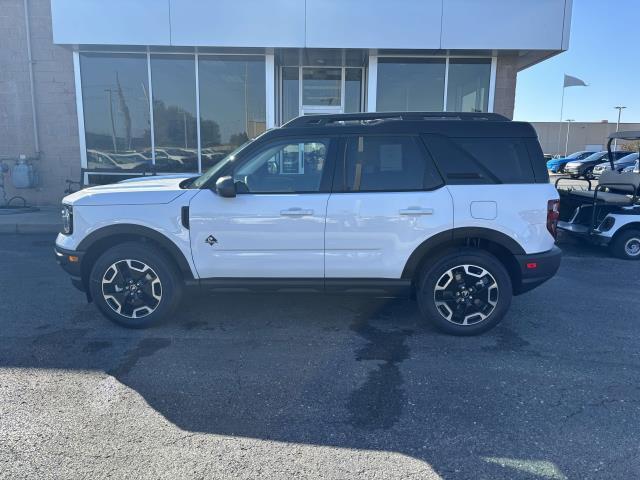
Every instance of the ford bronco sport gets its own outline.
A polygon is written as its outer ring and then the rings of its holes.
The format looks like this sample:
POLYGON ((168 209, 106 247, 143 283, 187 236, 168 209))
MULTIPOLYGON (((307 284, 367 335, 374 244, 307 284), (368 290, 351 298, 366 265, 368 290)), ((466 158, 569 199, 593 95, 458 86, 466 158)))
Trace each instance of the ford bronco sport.
POLYGON ((128 327, 145 327, 175 312, 186 286, 221 292, 271 291, 367 294, 384 297, 415 293, 423 317, 445 332, 457 335, 476 335, 496 325, 507 312, 512 298, 543 283, 555 274, 560 264, 560 250, 554 245, 560 197, 549 181, 542 152, 533 128, 527 123, 513 122, 497 114, 405 112, 302 116, 245 144, 200 176, 161 176, 127 180, 110 185, 87 188, 62 199, 63 230, 56 239, 56 257, 73 282, 109 319, 128 327))

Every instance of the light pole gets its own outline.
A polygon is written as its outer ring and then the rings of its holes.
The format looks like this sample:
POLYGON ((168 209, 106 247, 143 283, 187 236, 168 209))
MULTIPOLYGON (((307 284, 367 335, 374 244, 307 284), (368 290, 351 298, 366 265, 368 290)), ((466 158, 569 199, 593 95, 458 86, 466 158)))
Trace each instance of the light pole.
MULTIPOLYGON (((618 110, 618 117, 616 127, 616 134, 619 130, 619 128, 621 117, 621 113, 623 109, 628 108, 625 106, 617 106, 613 108, 618 110)), ((614 139, 614 151, 617 151, 617 139, 618 138, 614 139)))
POLYGON ((568 119, 564 120, 567 122, 567 130, 565 148, 565 157, 567 156, 568 152, 568 148, 570 132, 570 128, 571 122, 573 122, 576 120, 572 119, 568 119))

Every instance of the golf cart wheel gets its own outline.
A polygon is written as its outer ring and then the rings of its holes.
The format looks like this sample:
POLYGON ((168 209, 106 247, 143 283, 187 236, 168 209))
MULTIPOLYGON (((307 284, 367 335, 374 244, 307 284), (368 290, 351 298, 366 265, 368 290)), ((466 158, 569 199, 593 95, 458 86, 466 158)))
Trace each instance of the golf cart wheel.
POLYGON ((435 261, 428 264, 422 272, 417 289, 417 299, 423 318, 445 333, 458 336, 478 335, 492 328, 500 322, 508 310, 512 296, 512 284, 508 272, 498 259, 486 251, 472 248, 463 248, 450 251, 435 261))
POLYGON ((610 246, 612 254, 618 258, 630 260, 640 260, 640 230, 625 230, 615 235, 610 246))
POLYGON ((90 273, 89 285, 92 297, 100 311, 109 319, 122 326, 129 328, 146 328, 171 315, 179 304, 183 289, 183 282, 173 263, 163 252, 151 245, 132 242, 127 242, 110 248, 97 259, 90 273))

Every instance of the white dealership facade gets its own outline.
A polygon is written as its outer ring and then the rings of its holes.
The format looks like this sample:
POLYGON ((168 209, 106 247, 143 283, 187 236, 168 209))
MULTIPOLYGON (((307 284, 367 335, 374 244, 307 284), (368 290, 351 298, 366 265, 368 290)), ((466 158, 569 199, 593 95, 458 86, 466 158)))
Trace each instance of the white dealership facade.
POLYGON ((25 25, 23 31, 0 30, 2 36, 18 35, 0 59, 10 65, 31 61, 32 69, 16 68, 1 81, 15 84, 18 95, 7 96, 8 115, 16 114, 16 122, 7 122, 7 133, 0 133, 4 159, 25 154, 40 174, 39 186, 20 193, 38 203, 53 203, 62 196, 66 177, 96 184, 147 172, 201 172, 245 140, 301 114, 404 110, 437 111, 490 111, 512 116, 517 72, 567 49, 571 19, 571 0, 223 0, 109 0, 8 0, 15 25, 25 25), (30 42, 31 60, 23 46, 30 42))

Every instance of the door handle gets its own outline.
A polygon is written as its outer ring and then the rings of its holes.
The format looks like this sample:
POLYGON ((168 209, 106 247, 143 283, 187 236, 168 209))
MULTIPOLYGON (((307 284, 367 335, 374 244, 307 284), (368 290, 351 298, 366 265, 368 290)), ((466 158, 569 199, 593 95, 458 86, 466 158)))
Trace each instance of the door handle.
POLYGON ((296 217, 305 216, 310 216, 314 214, 314 211, 310 209, 304 209, 295 207, 293 208, 282 210, 280 211, 280 215, 285 216, 292 216, 296 217))
POLYGON ((431 215, 435 212, 432 208, 412 207, 408 207, 408 208, 399 210, 399 215, 416 216, 431 215))

